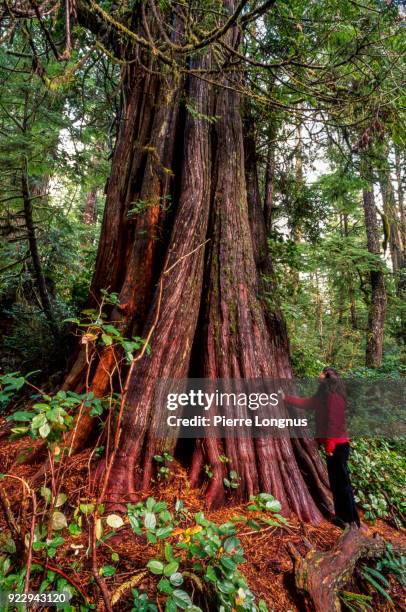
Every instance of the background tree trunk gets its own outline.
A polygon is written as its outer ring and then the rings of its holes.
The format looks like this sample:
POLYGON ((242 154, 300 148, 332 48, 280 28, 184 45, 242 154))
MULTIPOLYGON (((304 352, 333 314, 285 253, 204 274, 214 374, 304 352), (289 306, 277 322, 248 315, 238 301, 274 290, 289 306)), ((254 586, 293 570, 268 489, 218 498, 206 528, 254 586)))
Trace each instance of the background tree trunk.
MULTIPOLYGON (((350 304, 350 316, 351 326, 354 331, 358 331, 358 320, 356 306, 354 286, 354 280, 350 271, 346 275, 346 281, 348 288, 348 296, 350 304)), ((348 220, 348 214, 344 212, 343 217, 343 224, 342 228, 345 239, 348 239, 349 235, 348 220)))
POLYGON ((88 193, 86 197, 84 213, 83 214, 83 223, 87 225, 92 225, 96 222, 97 214, 96 202, 97 196, 97 191, 98 191, 97 187, 93 187, 88 193))
POLYGON ((404 170, 402 173, 402 162, 401 155, 398 148, 395 146, 395 167, 397 183, 397 195, 399 211, 400 222, 402 239, 403 247, 405 250, 406 240, 406 216, 404 198, 404 170))
POLYGON ((397 287, 399 272, 402 265, 402 244, 400 223, 397 215, 395 195, 389 169, 388 167, 381 173, 380 182, 380 187, 383 205, 383 219, 385 232, 384 243, 384 250, 386 250, 386 245, 389 244, 393 272, 395 277, 395 283, 397 287))
POLYGON ((400 251, 400 263, 396 281, 397 296, 401 301, 399 336, 404 345, 406 345, 406 308, 405 304, 406 300, 406 217, 404 199, 404 172, 402 173, 401 157, 398 148, 395 146, 395 166, 397 185, 397 215, 399 219, 400 251))
POLYGON ((275 136, 272 129, 270 132, 267 154, 265 173, 264 205, 265 223, 268 233, 270 233, 272 226, 272 218, 274 206, 274 191, 275 169, 275 145, 272 140, 275 136))
MULTIPOLYGON (((367 367, 376 368, 380 366, 382 358, 384 326, 387 306, 387 297, 384 278, 384 273, 378 261, 376 267, 370 271, 371 298, 370 302, 366 344, 366 354, 365 361, 367 367)), ((373 188, 371 185, 368 189, 364 187, 363 194, 363 202, 368 251, 378 257, 380 252, 379 235, 373 188)))
POLYGON ((30 191, 28 169, 28 164, 25 158, 22 163, 21 174, 21 190, 23 202, 24 218, 27 231, 28 240, 34 275, 40 298, 41 305, 51 331, 55 338, 59 338, 59 331, 48 292, 39 253, 33 217, 33 212, 32 197, 30 191))

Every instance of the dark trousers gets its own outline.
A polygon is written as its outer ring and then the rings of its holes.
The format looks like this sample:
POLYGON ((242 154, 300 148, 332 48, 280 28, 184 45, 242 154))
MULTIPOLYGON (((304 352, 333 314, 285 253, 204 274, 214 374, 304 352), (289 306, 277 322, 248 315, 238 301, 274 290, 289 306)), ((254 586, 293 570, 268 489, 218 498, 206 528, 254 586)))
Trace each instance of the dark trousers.
POLYGON ((342 444, 337 444, 335 448, 332 456, 327 456, 327 466, 330 485, 333 497, 335 513, 337 518, 346 523, 356 523, 359 527, 360 521, 356 507, 353 491, 350 480, 348 468, 348 460, 350 447, 347 442, 342 444))

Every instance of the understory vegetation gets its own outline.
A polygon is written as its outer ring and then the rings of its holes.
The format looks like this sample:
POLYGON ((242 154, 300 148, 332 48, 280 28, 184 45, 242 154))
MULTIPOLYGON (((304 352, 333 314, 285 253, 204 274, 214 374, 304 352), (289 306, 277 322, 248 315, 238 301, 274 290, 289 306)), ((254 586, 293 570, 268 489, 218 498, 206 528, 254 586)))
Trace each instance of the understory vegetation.
POLYGON ((406 18, 404 3, 393 0, 338 1, 182 0, 12 0, 0 4, 0 610, 25 610, 26 600, 39 610, 163 612, 255 612, 321 609, 327 599, 345 611, 404 609, 406 563, 406 471, 404 401, 406 366, 406 152, 405 106, 406 18), (160 380, 247 379, 315 382, 324 367, 334 366, 348 385, 357 385, 361 412, 348 396, 348 422, 354 433, 349 462, 352 483, 365 530, 340 532, 331 522, 332 506, 323 451, 308 437, 218 437, 186 438, 178 427, 171 439, 158 436, 165 415, 156 408, 160 380), (330 570, 316 586, 299 577, 310 576, 313 562, 330 570), (382 399, 381 412, 371 426, 373 388, 382 399), (348 558, 348 568, 335 575, 334 556, 348 558))

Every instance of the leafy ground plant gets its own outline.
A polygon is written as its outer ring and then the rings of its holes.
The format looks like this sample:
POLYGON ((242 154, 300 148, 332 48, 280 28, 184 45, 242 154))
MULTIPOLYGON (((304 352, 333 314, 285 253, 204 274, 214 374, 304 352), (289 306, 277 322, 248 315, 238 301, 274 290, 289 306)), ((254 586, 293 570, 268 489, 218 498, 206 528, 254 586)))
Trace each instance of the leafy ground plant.
POLYGON ((352 612, 367 612, 373 609, 371 605, 372 603, 372 596, 365 595, 351 592, 347 591, 342 591, 339 593, 339 597, 345 608, 352 612))
MULTIPOLYGON (((249 509, 256 512, 257 521, 248 520, 244 517, 232 517, 235 519, 219 525, 207 519, 201 511, 194 515, 194 524, 186 528, 180 526, 185 516, 182 501, 176 504, 174 514, 169 511, 166 502, 156 500, 150 497, 147 501, 128 505, 128 517, 132 528, 137 536, 146 535, 148 543, 158 546, 159 553, 149 560, 146 567, 157 579, 157 593, 165 599, 165 612, 174 612, 179 609, 198 612, 203 605, 225 611, 234 610, 266 611, 266 604, 262 600, 256 603, 254 595, 250 590, 239 567, 245 562, 243 549, 237 533, 237 524, 242 522, 256 529, 261 529, 260 522, 280 526, 284 520, 279 513, 281 504, 269 494, 260 494, 252 499, 249 509)), ((136 591, 133 610, 154 610, 153 604, 148 599, 145 593, 141 595, 136 591)))
POLYGON ((23 388, 26 383, 26 378, 30 375, 21 376, 19 372, 11 372, 11 373, 0 375, 0 412, 6 408, 19 391, 23 388))
POLYGON ((396 554, 391 544, 387 544, 386 550, 383 556, 375 562, 374 567, 363 562, 359 569, 359 575, 361 578, 361 589, 368 593, 356 593, 344 590, 339 592, 339 597, 345 608, 351 612, 366 612, 374 609, 374 595, 380 595, 391 609, 395 609, 395 603, 389 593, 392 586, 388 579, 389 575, 394 576, 402 587, 406 589, 406 557, 400 554, 396 554))
POLYGON ((390 519, 397 528, 405 524, 406 506, 404 498, 404 491, 406 487, 406 461, 404 453, 404 441, 403 449, 395 447, 387 441, 376 439, 359 439, 352 442, 352 452, 350 456, 350 465, 352 481, 356 492, 356 502, 365 510, 364 519, 373 522, 379 518, 390 519))

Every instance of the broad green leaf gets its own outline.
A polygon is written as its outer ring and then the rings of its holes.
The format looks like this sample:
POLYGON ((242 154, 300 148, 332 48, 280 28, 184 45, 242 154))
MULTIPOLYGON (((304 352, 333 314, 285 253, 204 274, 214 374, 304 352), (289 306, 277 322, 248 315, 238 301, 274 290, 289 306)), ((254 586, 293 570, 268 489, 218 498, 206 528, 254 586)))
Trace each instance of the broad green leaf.
POLYGON ((32 429, 38 429, 43 425, 47 423, 46 415, 41 413, 34 416, 31 422, 31 425, 32 429))
POLYGON ((171 562, 167 564, 164 568, 164 575, 169 577, 170 576, 178 570, 179 564, 177 561, 171 561, 171 562))
POLYGON ((172 594, 172 596, 173 600, 178 607, 184 610, 188 608, 188 607, 192 605, 192 601, 189 595, 186 591, 179 589, 175 589, 172 594))
POLYGON ((173 587, 171 585, 170 581, 166 578, 162 578, 158 583, 157 587, 159 592, 160 592, 171 595, 173 591, 173 587))
POLYGON ((271 501, 267 501, 265 506, 267 510, 271 511, 272 512, 280 512, 281 509, 281 505, 279 501, 277 500, 273 500, 271 501))
POLYGON ((103 566, 99 571, 100 575, 107 577, 109 577, 113 576, 116 572, 116 568, 112 566, 106 565, 108 566, 103 566))
POLYGON ((49 434, 51 430, 50 426, 48 422, 46 422, 38 428, 40 429, 38 430, 41 437, 45 439, 49 434))
POLYGON ((117 529, 123 526, 124 524, 122 517, 116 514, 111 514, 107 516, 106 523, 111 527, 115 529, 117 529))
POLYGON ((180 572, 176 572, 172 574, 169 579, 172 585, 176 586, 180 586, 183 582, 183 577, 181 573, 180 572))
POLYGON ((11 415, 12 420, 17 421, 30 421, 34 418, 34 413, 30 412, 21 411, 17 411, 11 415))
POLYGON ((43 498, 44 498, 47 503, 50 503, 52 499, 52 494, 51 490, 47 487, 43 486, 42 488, 41 486, 40 493, 43 498))
POLYGON ((101 338, 102 338, 103 343, 107 346, 108 346, 112 345, 113 341, 112 337, 106 334, 102 334, 101 338))
POLYGON ((151 559, 147 564, 147 568, 154 574, 158 575, 163 574, 164 568, 164 564, 160 561, 155 559, 151 559))
POLYGON ((156 518, 155 514, 151 512, 147 512, 144 517, 144 524, 147 529, 154 529, 156 526, 156 518))
POLYGON ((67 500, 67 496, 65 493, 61 492, 62 493, 58 493, 55 503, 55 507, 59 507, 63 505, 66 501, 67 500))
POLYGON ((55 511, 52 516, 52 528, 55 530, 61 530, 66 527, 68 526, 66 517, 63 513, 59 511, 55 511))
POLYGON ((233 536, 227 538, 226 539, 223 544, 224 550, 229 554, 234 554, 237 550, 241 548, 241 545, 239 539, 233 536))
POLYGON ((167 527, 162 527, 156 530, 156 536, 160 539, 164 539, 168 537, 172 534, 173 530, 173 528, 169 526, 167 527))

